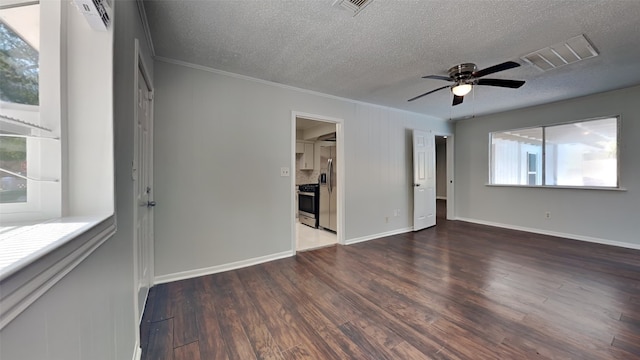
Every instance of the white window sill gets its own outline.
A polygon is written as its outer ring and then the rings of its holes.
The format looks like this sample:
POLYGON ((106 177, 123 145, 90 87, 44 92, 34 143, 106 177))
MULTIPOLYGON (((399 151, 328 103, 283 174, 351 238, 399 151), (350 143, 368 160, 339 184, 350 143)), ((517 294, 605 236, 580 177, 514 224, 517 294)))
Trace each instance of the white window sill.
POLYGON ((502 187, 525 188, 533 188, 556 189, 564 189, 587 190, 592 190, 615 191, 627 191, 627 189, 619 187, 618 188, 614 187, 605 187, 583 186, 562 186, 540 185, 528 185, 506 184, 490 184, 488 183, 484 186, 493 187, 502 187))
POLYGON ((37 224, 22 224, 15 226, 3 224, 0 228, 0 285, 2 289, 0 296, 0 330, 80 263, 114 233, 116 228, 114 215, 106 216, 78 217, 61 218, 37 224))

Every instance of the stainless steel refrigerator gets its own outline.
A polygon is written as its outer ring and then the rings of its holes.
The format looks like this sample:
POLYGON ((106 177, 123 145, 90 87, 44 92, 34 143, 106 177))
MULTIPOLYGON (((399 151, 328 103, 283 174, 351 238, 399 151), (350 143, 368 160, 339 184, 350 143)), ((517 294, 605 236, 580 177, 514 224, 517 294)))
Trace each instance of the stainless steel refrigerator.
POLYGON ((337 163, 337 156, 336 145, 331 146, 320 146, 320 191, 319 214, 319 226, 325 229, 333 231, 337 231, 337 179, 336 175, 337 163))

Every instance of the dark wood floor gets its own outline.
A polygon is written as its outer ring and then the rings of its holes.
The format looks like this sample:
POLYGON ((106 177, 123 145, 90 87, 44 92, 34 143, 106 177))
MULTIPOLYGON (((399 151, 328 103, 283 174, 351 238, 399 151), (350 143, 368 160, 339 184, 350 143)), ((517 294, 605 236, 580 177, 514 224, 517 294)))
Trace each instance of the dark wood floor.
POLYGON ((142 324, 143 359, 484 359, 640 359, 640 251, 629 250, 460 222, 450 222, 440 218, 437 227, 348 246, 339 246, 301 253, 294 257, 233 271, 156 286, 151 290, 142 324))

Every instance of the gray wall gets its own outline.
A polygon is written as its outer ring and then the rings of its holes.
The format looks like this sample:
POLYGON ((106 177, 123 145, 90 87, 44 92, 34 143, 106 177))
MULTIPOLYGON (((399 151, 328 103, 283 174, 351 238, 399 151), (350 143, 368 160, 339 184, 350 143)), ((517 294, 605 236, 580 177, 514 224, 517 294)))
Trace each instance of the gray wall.
POLYGON ((155 141, 155 161, 154 168, 156 191, 155 274, 169 280, 172 274, 209 268, 254 258, 292 251, 291 234, 294 219, 290 206, 293 195, 290 178, 280 176, 280 167, 290 167, 292 154, 291 141, 291 112, 295 111, 344 119, 346 200, 345 209, 345 240, 411 227, 411 144, 410 129, 431 129, 448 134, 450 126, 444 121, 422 115, 348 101, 164 62, 156 62, 155 141), (385 216, 393 216, 393 209, 401 209, 401 214, 386 223, 385 216))
POLYGON ((640 154, 640 112, 638 106, 640 86, 576 99, 457 122, 455 132, 456 216, 460 218, 524 228, 581 239, 615 243, 640 248, 640 162, 638 158, 640 154), (489 132, 593 118, 619 114, 622 119, 619 143, 621 184, 628 191, 500 187, 490 187, 485 185, 488 181, 488 150, 489 132), (551 211, 551 219, 543 218, 546 211, 551 211))
MULTIPOLYGON (((0 359, 5 360, 40 360, 44 359, 67 360, 132 359, 134 350, 136 324, 134 312, 133 271, 133 228, 132 217, 133 191, 130 173, 133 154, 133 105, 134 48, 133 37, 138 37, 144 46, 144 36, 141 28, 135 1, 116 1, 115 6, 114 112, 117 233, 1 331, 0 338, 0 359)), ((152 63, 148 57, 147 65, 153 67, 152 63)))

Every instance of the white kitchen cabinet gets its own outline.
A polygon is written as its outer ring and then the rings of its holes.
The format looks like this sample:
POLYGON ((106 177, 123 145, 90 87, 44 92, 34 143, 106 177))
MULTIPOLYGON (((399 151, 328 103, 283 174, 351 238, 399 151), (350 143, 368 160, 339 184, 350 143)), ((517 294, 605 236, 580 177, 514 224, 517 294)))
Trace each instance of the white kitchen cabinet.
POLYGON ((295 151, 296 154, 300 154, 304 153, 305 149, 305 143, 301 142, 296 142, 296 146, 295 151))
POLYGON ((296 153, 299 153, 298 150, 299 145, 302 145, 303 149, 302 155, 299 161, 298 165, 300 170, 314 170, 314 143, 304 143, 296 142, 296 153))

